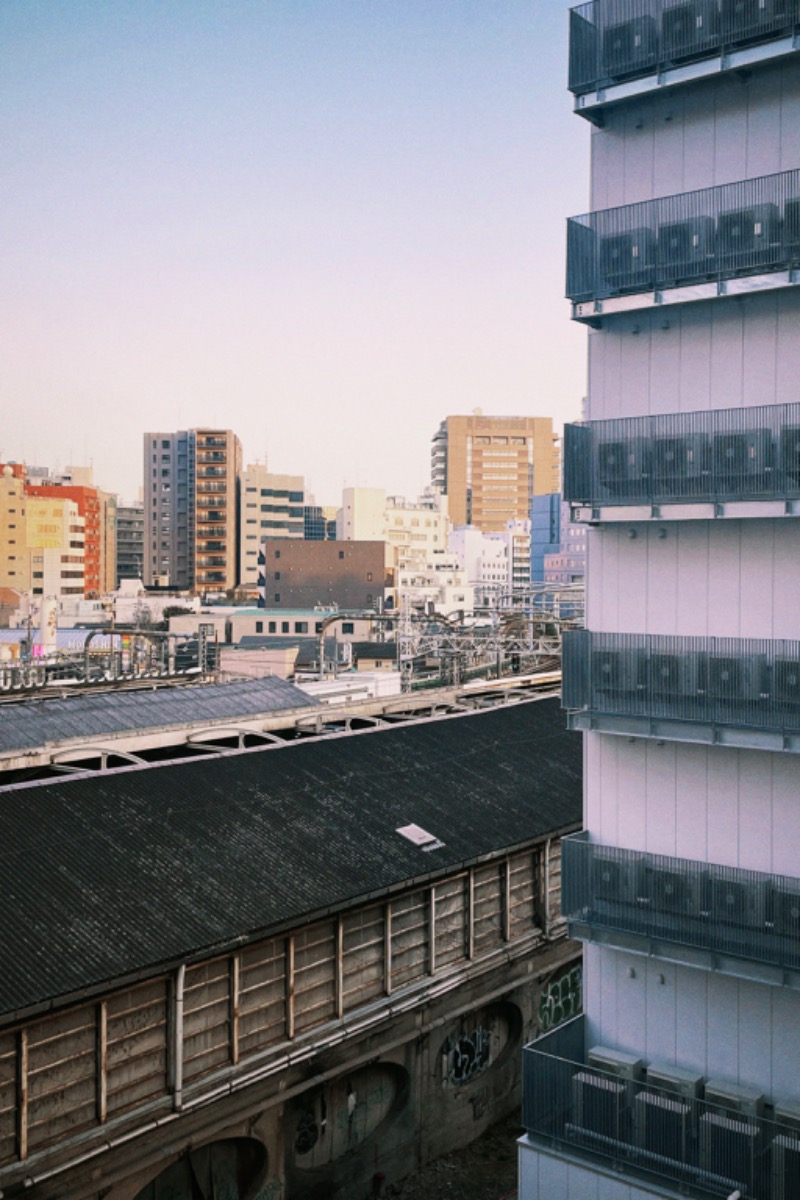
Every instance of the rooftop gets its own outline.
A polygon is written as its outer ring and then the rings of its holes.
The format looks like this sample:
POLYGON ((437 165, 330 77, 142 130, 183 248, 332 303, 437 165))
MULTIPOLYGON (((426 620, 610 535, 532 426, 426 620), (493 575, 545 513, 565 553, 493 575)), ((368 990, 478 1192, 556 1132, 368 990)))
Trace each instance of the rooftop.
POLYGON ((156 973, 172 963, 228 949, 281 927, 459 867, 547 835, 578 826, 581 818, 581 739, 567 730, 556 699, 527 702, 492 710, 194 760, 11 787, 0 792, 0 1013, 8 1015, 102 987, 126 977, 156 973), (417 824, 442 844, 425 850, 396 831, 417 824))

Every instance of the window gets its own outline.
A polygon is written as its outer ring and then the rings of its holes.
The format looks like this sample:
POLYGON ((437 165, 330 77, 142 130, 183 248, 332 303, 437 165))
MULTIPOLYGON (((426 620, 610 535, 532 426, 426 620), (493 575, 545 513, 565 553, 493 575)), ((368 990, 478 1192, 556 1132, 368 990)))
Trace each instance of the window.
POLYGON ((273 620, 268 622, 268 632, 273 634, 276 633, 277 625, 276 621, 273 620))
POLYGON ((290 623, 287 621, 283 621, 281 624, 281 633, 290 633, 290 623))
POLYGON ((354 622, 342 622, 342 634, 354 634, 354 622))
POLYGON ((263 621, 257 620, 255 623, 255 633, 263 633, 263 621))
POLYGON ((308 622, 304 621, 296 621, 294 624, 294 632, 300 634, 304 634, 308 633, 308 622))
POLYGON ((340 560, 344 559, 345 555, 345 553, 342 549, 338 552, 338 556, 340 560))
POLYGON ((315 622, 315 633, 318 634, 322 633, 323 624, 322 622, 315 622))
POLYGON ((276 593, 275 595, 274 593, 274 602, 276 603, 280 603, 280 593, 276 593))
POLYGON ((274 577, 275 581, 279 581, 281 577, 281 575, 279 571, 274 572, 274 577))
POLYGON ((279 549, 274 552, 274 557, 277 559, 281 557, 281 553, 279 549))

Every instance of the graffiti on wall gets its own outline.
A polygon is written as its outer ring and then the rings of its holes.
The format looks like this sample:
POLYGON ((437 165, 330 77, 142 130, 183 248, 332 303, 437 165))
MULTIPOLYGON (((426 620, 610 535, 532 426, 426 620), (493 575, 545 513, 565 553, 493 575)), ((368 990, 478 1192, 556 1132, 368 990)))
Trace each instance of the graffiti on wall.
POLYGON ((577 964, 559 977, 550 981, 541 991, 538 1012, 539 1028, 541 1033, 545 1033, 582 1012, 582 964, 577 964))
POLYGON ((447 1083, 458 1087, 468 1082, 483 1071, 489 1065, 491 1048, 491 1032, 480 1025, 469 1033, 462 1033, 455 1037, 448 1039, 443 1048, 447 1083))

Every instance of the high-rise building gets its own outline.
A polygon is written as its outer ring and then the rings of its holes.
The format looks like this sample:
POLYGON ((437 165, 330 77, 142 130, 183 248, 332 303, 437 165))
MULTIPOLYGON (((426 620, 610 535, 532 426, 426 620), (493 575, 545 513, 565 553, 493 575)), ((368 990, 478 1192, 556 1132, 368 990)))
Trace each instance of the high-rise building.
POLYGON ((587 628, 565 639, 564 698, 571 727, 585 731, 584 832, 563 846, 563 908, 573 936, 584 941, 584 1012, 527 1047, 519 1193, 522 1200, 707 1196, 788 1200, 800 1195, 800 615, 800 406, 797 383, 800 360, 800 64, 797 4, 594 0, 571 13, 570 78, 578 111, 592 122, 592 212, 568 222, 568 287, 574 318, 590 325, 588 420, 565 431, 565 494, 588 527, 587 628))
POLYGON ((550 418, 484 416, 477 413, 470 416, 450 416, 443 421, 432 440, 431 479, 433 487, 447 495, 449 514, 454 525, 472 524, 485 531, 502 531, 509 520, 528 520, 531 496, 558 490, 560 457, 558 443, 550 418))
POLYGON ((337 517, 337 539, 345 541, 384 540, 396 549, 398 567, 420 567, 447 553, 450 528, 446 497, 430 487, 424 494, 410 501, 400 496, 388 496, 383 488, 345 487, 342 494, 342 505, 337 517))
POLYGON ((232 589, 238 581, 238 480, 241 469, 241 444, 231 430, 199 428, 171 433, 149 432, 144 434, 144 582, 148 587, 158 583, 182 590, 216 591, 232 589))
POLYGON ((195 431, 173 432, 148 432, 144 434, 143 490, 144 494, 144 542, 143 577, 146 587, 160 582, 182 591, 194 587, 195 465, 195 431))
POLYGON ((305 485, 303 476, 279 474, 269 471, 265 464, 254 464, 247 467, 241 474, 240 491, 240 585, 249 589, 256 595, 259 579, 259 556, 261 541, 266 538, 285 538, 302 539, 305 535, 305 485))
POLYGON ((116 569, 117 587, 122 579, 143 579, 144 559, 144 502, 138 501, 127 504, 121 504, 117 507, 116 522, 117 527, 116 546, 116 569))

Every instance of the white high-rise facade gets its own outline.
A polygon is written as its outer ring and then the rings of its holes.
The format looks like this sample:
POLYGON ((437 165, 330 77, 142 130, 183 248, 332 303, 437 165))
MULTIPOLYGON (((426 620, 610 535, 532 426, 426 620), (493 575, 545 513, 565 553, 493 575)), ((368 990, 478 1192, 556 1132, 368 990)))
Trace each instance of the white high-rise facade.
POLYGON ((592 212, 569 222, 567 279, 574 318, 590 325, 587 420, 565 431, 565 496, 589 528, 586 629, 567 637, 563 704, 585 743, 585 831, 564 846, 563 907, 573 935, 584 942, 584 1014, 532 1043, 525 1051, 525 1135, 520 1144, 521 1200, 630 1200, 642 1196, 796 1200, 800 1193, 800 289, 800 7, 795 0, 596 0, 571 12, 570 81, 578 112, 592 122, 592 212))

